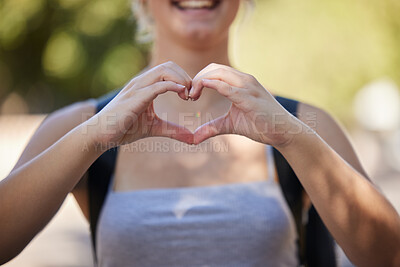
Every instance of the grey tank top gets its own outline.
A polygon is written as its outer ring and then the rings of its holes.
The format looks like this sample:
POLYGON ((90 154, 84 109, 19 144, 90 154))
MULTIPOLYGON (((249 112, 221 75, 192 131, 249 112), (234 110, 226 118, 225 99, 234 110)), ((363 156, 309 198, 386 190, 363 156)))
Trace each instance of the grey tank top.
POLYGON ((97 258, 98 266, 110 266, 114 267, 133 266, 156 267, 200 266, 204 267, 221 266, 233 267, 250 266, 298 266, 295 224, 279 185, 275 182, 272 149, 267 145, 269 178, 263 181, 194 187, 155 189, 148 189, 124 192, 116 192, 112 190, 113 182, 111 181, 109 191, 100 216, 97 232, 97 258))

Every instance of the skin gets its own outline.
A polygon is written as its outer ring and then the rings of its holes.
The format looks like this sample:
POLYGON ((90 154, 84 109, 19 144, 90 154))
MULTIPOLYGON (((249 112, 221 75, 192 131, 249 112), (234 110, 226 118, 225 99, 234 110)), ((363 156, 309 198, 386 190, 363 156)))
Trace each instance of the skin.
POLYGON ((269 91, 252 76, 230 67, 228 52, 228 27, 236 15, 240 2, 236 0, 223 1, 217 14, 210 15, 207 20, 200 17, 189 20, 175 11, 167 1, 147 0, 148 9, 155 21, 155 41, 149 70, 131 80, 116 97, 99 113, 95 115, 95 103, 91 100, 74 104, 49 115, 33 136, 13 170, 0 184, 0 248, 0 263, 6 262, 16 256, 51 219, 61 205, 68 193, 73 192, 85 216, 88 217, 85 173, 89 167, 107 148, 119 145, 126 148, 135 141, 145 144, 159 139, 173 144, 211 142, 227 142, 232 148, 226 155, 214 153, 138 153, 128 149, 119 153, 116 167, 114 191, 137 190, 159 187, 194 186, 260 180, 266 177, 265 154, 265 144, 272 145, 284 155, 294 170, 327 227, 353 263, 360 266, 400 266, 400 217, 390 204, 369 180, 346 136, 331 116, 318 108, 305 104, 299 104, 299 119, 293 117, 277 103, 269 91), (179 112, 199 112, 204 113, 211 112, 215 120, 205 124, 203 120, 194 121, 185 128, 177 126, 179 112), (317 122, 312 126, 307 125, 307 114, 315 115, 317 122), (169 119, 163 120, 155 114, 166 113, 169 119), (158 169, 173 175, 160 177, 158 169), (150 161, 161 165, 148 167, 150 161), (249 173, 248 169, 257 169, 256 173, 249 173))

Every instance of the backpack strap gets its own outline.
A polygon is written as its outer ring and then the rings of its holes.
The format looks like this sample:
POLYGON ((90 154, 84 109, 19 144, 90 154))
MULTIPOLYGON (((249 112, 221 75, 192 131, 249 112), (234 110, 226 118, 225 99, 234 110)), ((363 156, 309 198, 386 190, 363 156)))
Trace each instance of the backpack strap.
POLYGON ((335 243, 333 238, 321 219, 316 210, 312 205, 308 213, 308 222, 306 226, 306 255, 307 266, 313 267, 319 266, 334 267, 338 266, 337 261, 335 249, 335 243))
MULTIPOLYGON (((302 265, 305 261, 305 229, 302 222, 303 204, 303 188, 289 164, 283 156, 278 150, 274 148, 274 158, 277 171, 281 188, 284 196, 286 200, 294 218, 299 239, 298 240, 298 257, 302 265)), ((297 116, 298 101, 293 100, 281 97, 276 97, 276 100, 289 112, 294 116, 298 117, 297 116)))
MULTIPOLYGON (((113 148, 103 153, 90 167, 88 170, 88 187, 89 209, 89 217, 91 237, 93 252, 94 262, 97 263, 96 246, 96 237, 98 220, 101 212, 101 209, 105 200, 109 186, 110 179, 114 172, 118 148, 113 148)), ((100 111, 118 94, 119 90, 115 90, 104 96, 96 100, 97 101, 96 108, 96 114, 100 111)))
MULTIPOLYGON (((333 267, 337 266, 336 259, 334 242, 332 237, 313 206, 309 209, 308 214, 303 212, 303 195, 304 189, 290 165, 279 151, 274 148, 274 158, 282 191, 294 218, 298 235, 298 256, 301 265, 310 267, 321 266, 333 267)), ((298 101, 281 97, 276 97, 276 99, 288 112, 297 117, 298 101)))

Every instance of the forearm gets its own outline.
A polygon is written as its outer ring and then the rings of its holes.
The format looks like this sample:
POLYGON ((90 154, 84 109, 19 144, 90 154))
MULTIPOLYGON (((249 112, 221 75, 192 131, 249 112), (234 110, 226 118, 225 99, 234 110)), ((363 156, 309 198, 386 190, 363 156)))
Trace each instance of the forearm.
POLYGON ((67 195, 73 188, 88 168, 93 162, 102 152, 96 149, 90 135, 83 132, 85 125, 80 125, 72 130, 49 148, 31 160, 15 170, 6 178, 0 182, 0 263, 8 260, 18 254, 40 230, 49 222, 61 205, 67 195))
POLYGON ((348 164, 315 133, 298 121, 296 127, 303 129, 294 135, 290 142, 277 148, 289 162, 305 189, 327 227, 352 261, 361 266, 377 266, 383 263, 393 264, 392 260, 398 252, 400 245, 400 220, 398 214, 391 205, 376 189, 372 184, 348 164))

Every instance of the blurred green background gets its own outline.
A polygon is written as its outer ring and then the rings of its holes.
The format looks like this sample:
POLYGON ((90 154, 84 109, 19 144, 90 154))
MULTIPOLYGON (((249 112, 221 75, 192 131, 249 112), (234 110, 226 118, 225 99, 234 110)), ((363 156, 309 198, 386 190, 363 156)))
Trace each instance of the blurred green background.
MULTIPOLYGON (((388 78, 400 85, 400 0, 307 0, 299 1, 277 0, 258 0, 255 8, 246 19, 238 20, 232 30, 231 53, 235 67, 254 75, 274 93, 299 99, 327 109, 348 126, 352 121, 352 100, 357 91, 366 84, 377 79, 388 78)), ((145 66, 148 59, 148 46, 139 44, 134 39, 136 25, 131 13, 130 0, 0 0, 0 113, 47 113, 73 102, 101 95, 122 85, 145 66)))

